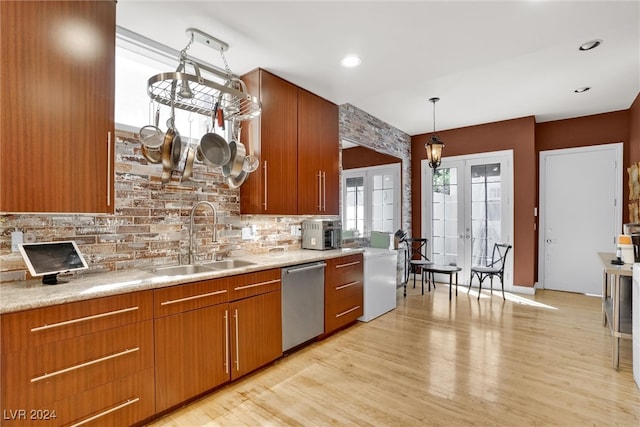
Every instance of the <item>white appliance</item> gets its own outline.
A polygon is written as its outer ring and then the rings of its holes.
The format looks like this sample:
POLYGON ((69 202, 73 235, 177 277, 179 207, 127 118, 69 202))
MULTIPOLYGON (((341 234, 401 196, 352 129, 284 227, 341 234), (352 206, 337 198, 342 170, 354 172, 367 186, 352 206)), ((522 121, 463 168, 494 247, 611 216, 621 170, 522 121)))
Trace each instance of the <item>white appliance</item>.
POLYGON ((364 257, 364 300, 363 315, 357 320, 367 322, 387 312, 396 308, 397 282, 397 277, 396 273, 397 265, 397 251, 393 250, 377 248, 365 248, 364 257))
POLYGON ((632 350, 633 370, 633 374, 636 384, 640 389, 640 263, 634 263, 633 268, 632 295, 632 350))

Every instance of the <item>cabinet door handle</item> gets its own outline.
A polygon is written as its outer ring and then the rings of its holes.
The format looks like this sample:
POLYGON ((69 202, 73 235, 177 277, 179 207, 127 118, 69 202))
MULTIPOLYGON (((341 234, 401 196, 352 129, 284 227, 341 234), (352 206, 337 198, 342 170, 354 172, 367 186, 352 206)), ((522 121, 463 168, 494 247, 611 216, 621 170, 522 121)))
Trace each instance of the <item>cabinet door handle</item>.
POLYGON ((70 427, 77 427, 85 424, 95 420, 132 404, 137 402, 141 399, 136 397, 113 407, 97 414, 91 417, 85 419, 77 423, 70 425, 70 427))
POLYGON ((132 353, 139 351, 139 347, 129 349, 100 358, 66 368, 39 376, 31 379, 30 382, 33 383, 56 376, 61 374, 79 369, 119 357, 132 353))
POLYGON ((263 168, 264 170, 264 200, 263 204, 265 212, 267 209, 267 194, 268 196, 267 189, 267 162, 265 159, 263 168))
POLYGON ((318 181, 318 210, 322 212, 322 172, 318 171, 317 175, 318 181))
POLYGON ((173 304, 191 300, 222 294, 223 294, 227 292, 226 288, 225 290, 220 290, 203 294, 200 294, 188 297, 172 300, 167 300, 160 303, 161 306, 173 304))
POLYGON ((124 313, 138 310, 140 308, 137 306, 118 310, 112 311, 84 317, 61 322, 52 324, 46 324, 41 326, 35 327, 29 331, 34 332, 68 325, 81 322, 124 313))
POLYGON ((361 282, 358 281, 354 281, 341 286, 338 286, 334 289, 336 290, 340 290, 357 284, 361 282))
POLYGON ((343 264, 336 265, 336 268, 343 268, 351 266, 360 264, 360 261, 354 261, 356 262, 352 262, 343 264))
POLYGON ((324 171, 322 171, 322 190, 323 198, 322 196, 323 202, 322 207, 322 211, 326 212, 326 172, 324 171))
POLYGON ((360 306, 359 305, 352 308, 341 313, 335 315, 336 318, 338 318, 345 315, 350 313, 360 308, 360 306))
POLYGON ((111 161, 112 163, 111 156, 111 131, 109 131, 108 134, 108 140, 107 142, 108 148, 107 167, 107 206, 111 206, 111 161))
POLYGON ((263 286, 275 283, 281 282, 281 279, 276 279, 268 281, 262 282, 261 282, 248 285, 240 286, 234 288, 235 291, 247 289, 255 287, 263 286))
POLYGON ((225 366, 225 373, 229 375, 229 357, 230 359, 229 352, 229 329, 228 310, 225 310, 224 318, 225 326, 225 345, 224 349, 225 353, 225 360, 224 364, 225 366))
POLYGON ((239 371, 239 341, 238 343, 239 333, 238 328, 239 322, 238 315, 238 311, 239 310, 235 309, 235 315, 234 313, 235 323, 235 342, 236 358, 235 362, 236 366, 236 370, 239 371))

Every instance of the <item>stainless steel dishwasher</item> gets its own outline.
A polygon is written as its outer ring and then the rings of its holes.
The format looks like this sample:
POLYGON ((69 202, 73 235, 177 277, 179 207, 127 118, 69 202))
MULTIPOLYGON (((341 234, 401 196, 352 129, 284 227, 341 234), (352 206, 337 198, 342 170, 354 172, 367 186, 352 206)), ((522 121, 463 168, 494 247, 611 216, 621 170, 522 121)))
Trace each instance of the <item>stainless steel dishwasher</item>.
POLYGON ((325 261, 288 267, 281 270, 282 284, 282 334, 283 352, 312 339, 324 333, 324 272, 326 265, 325 261))

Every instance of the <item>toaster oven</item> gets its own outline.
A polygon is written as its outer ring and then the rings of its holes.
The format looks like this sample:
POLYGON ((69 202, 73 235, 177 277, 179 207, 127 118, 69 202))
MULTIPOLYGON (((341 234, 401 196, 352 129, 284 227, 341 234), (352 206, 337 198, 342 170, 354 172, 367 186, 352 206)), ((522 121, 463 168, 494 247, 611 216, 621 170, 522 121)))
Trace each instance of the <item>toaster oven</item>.
POLYGON ((301 232, 302 236, 302 249, 327 250, 340 248, 342 244, 342 229, 340 220, 318 219, 302 220, 301 232))

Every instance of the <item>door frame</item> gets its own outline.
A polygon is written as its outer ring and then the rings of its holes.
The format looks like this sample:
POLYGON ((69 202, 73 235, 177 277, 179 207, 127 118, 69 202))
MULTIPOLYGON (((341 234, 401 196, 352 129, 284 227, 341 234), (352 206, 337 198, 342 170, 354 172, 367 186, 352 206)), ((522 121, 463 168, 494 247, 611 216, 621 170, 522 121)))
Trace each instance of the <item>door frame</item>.
MULTIPOLYGON (((502 218, 502 229, 505 234, 502 240, 515 246, 513 241, 514 231, 514 192, 513 149, 446 157, 446 161, 459 161, 463 162, 472 161, 480 161, 491 158, 500 157, 506 157, 506 167, 504 168, 505 178, 502 194, 502 200, 507 201, 507 206, 508 218, 502 218)), ((425 190, 431 187, 430 183, 433 171, 429 166, 427 159, 422 159, 421 164, 421 229, 424 236, 428 230, 430 236, 432 232, 430 222, 432 216, 430 207, 431 199, 431 195, 425 190)), ((513 291, 515 288, 513 281, 514 254, 507 259, 505 267, 505 277, 504 286, 506 290, 513 291)), ((458 279, 460 284, 468 285, 467 278, 463 271, 462 278, 458 279)), ((429 245, 428 256, 432 257, 432 245, 429 245)), ((464 197, 469 197, 466 193, 464 197)))
MULTIPOLYGON (((540 151, 539 156, 539 199, 538 220, 539 224, 538 231, 538 280, 535 285, 535 288, 544 289, 545 255, 545 218, 543 214, 546 208, 546 194, 547 184, 545 164, 546 158, 551 156, 578 153, 594 152, 609 149, 615 150, 616 160, 615 170, 616 170, 614 203, 615 213, 615 228, 622 234, 622 206, 623 202, 622 193, 622 187, 623 183, 622 176, 621 165, 623 165, 623 142, 604 144, 580 147, 549 150, 540 151)), ((615 242, 612 242, 613 249, 615 242)))

